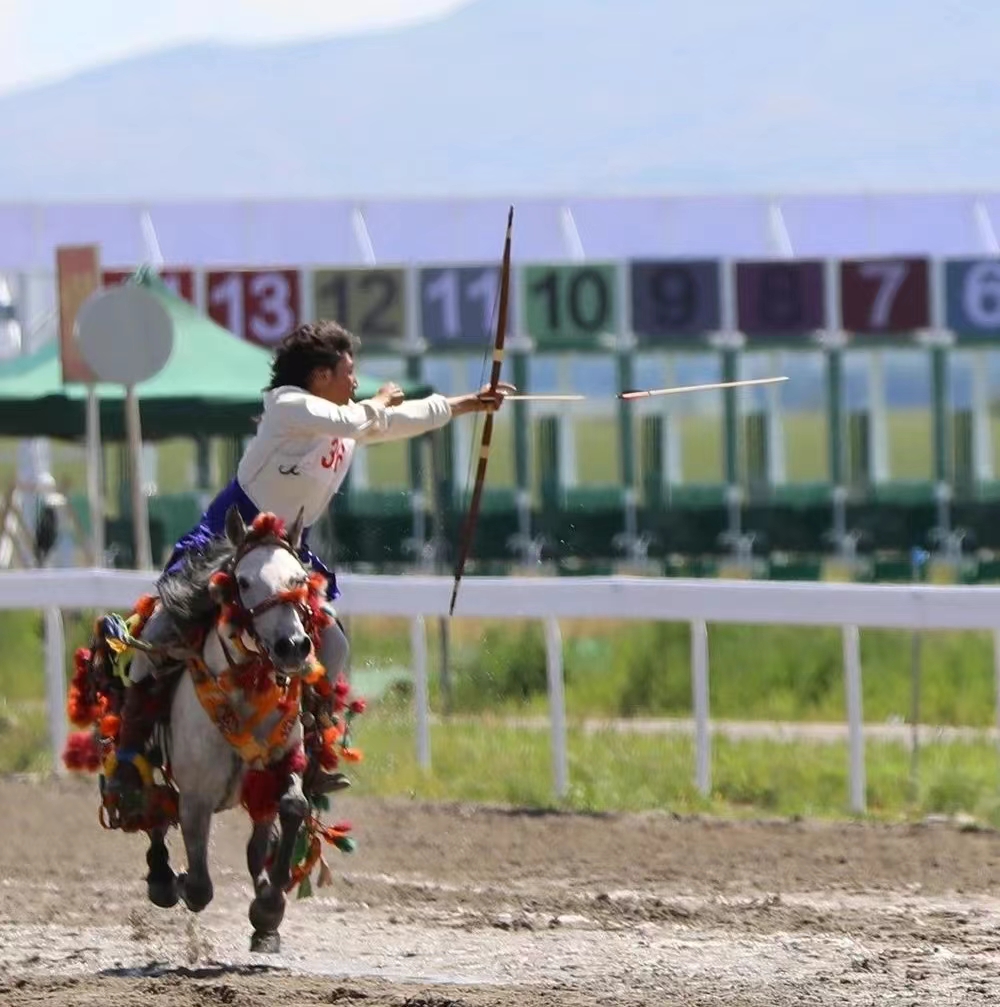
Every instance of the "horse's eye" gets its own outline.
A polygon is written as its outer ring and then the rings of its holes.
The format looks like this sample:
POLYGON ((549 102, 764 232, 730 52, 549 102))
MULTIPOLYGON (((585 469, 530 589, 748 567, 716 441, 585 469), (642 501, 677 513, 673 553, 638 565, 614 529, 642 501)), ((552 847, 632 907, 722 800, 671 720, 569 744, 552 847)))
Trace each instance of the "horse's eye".
POLYGON ((239 576, 237 579, 237 585, 241 590, 245 590, 249 588, 249 580, 244 576, 239 576))

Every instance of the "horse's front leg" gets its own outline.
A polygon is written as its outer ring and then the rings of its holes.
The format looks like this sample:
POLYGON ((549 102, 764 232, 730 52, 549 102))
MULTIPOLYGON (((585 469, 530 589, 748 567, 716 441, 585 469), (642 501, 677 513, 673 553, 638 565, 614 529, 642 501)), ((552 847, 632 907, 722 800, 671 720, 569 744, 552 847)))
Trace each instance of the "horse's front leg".
POLYGON ((147 894, 150 901, 155 905, 162 908, 170 908, 177 904, 179 896, 176 874, 170 866, 168 849, 165 842, 166 828, 156 828, 150 831, 150 846, 147 852, 146 859, 149 870, 147 876, 147 894))
POLYGON ((301 775, 292 772, 280 800, 278 816, 280 833, 270 870, 265 872, 263 866, 267 851, 272 847, 273 825, 256 825, 248 847, 248 865, 254 879, 256 896, 250 906, 249 919, 255 930, 251 940, 251 951, 274 953, 280 951, 280 938, 278 931, 284 915, 286 903, 285 888, 291 877, 291 860, 298 832, 308 812, 308 803, 303 793, 301 775))
POLYGON ((188 870, 178 878, 178 888, 180 896, 189 910, 200 913, 212 900, 214 892, 208 866, 208 842, 214 805, 201 797, 182 794, 180 806, 180 824, 187 856, 188 870))

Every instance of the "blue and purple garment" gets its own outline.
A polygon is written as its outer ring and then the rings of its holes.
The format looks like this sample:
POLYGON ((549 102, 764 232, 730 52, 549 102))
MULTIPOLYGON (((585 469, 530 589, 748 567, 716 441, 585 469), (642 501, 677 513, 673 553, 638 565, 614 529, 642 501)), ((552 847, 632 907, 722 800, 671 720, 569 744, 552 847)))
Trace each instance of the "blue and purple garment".
MULTIPOLYGON (((249 525, 260 512, 257 507, 234 478, 211 502, 196 527, 187 533, 178 540, 166 565, 164 572, 173 573, 179 568, 181 560, 189 549, 205 546, 211 541, 225 536, 225 517, 230 507, 235 503, 245 523, 249 525)), ((298 556, 315 571, 327 578, 327 597, 332 601, 340 596, 334 573, 306 546, 308 530, 304 528, 298 556)))

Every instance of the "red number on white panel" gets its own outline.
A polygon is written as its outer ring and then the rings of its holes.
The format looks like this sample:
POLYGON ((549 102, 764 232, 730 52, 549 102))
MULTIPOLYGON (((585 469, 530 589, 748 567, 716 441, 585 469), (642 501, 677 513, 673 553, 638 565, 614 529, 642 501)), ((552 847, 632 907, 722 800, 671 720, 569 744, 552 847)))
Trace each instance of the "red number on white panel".
POLYGON ((298 323, 298 273, 285 270, 269 272, 252 273, 246 274, 246 308, 248 332, 247 337, 253 341, 267 345, 275 343, 295 328, 298 323))
POLYGON ((210 317, 242 338, 264 345, 272 345, 298 325, 299 286, 298 273, 292 270, 257 271, 210 271, 207 276, 207 306, 210 317))
MULTIPOLYGON (((177 269, 163 269, 158 275, 162 282, 178 296, 194 304, 194 274, 191 270, 177 269)), ((109 287, 123 283, 133 274, 134 270, 102 270, 102 286, 109 287)))

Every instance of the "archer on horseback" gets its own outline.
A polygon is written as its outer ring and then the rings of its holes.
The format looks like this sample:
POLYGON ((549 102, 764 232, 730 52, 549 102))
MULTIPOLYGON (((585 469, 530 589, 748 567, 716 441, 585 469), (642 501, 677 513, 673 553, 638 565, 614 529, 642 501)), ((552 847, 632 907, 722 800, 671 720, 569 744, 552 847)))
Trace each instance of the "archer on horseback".
MULTIPOLYGON (((335 576, 305 544, 309 526, 322 516, 347 474, 357 445, 416 437, 446 425, 455 415, 496 411, 514 387, 503 382, 470 394, 447 397, 439 393, 406 403, 398 385, 388 382, 370 400, 352 401, 357 389, 354 360, 358 340, 337 322, 323 320, 299 326, 279 343, 272 362, 270 383, 264 394, 263 415, 230 483, 214 497, 197 525, 177 542, 162 577, 168 578, 182 567, 185 556, 225 536, 226 513, 234 504, 248 525, 260 512, 270 512, 291 525, 301 508, 305 527, 299 555, 304 562, 327 579, 327 612, 333 617, 322 634, 318 658, 332 684, 346 665, 349 647, 332 605, 339 596, 335 576)), ((170 649, 184 650, 169 612, 161 604, 147 621, 139 637, 155 651, 136 651, 131 663, 120 725, 117 768, 112 783, 121 794, 136 793, 144 784, 129 757, 143 752, 157 720, 156 686, 184 667, 170 649)), ((311 766, 314 794, 340 788, 343 780, 311 766)))

